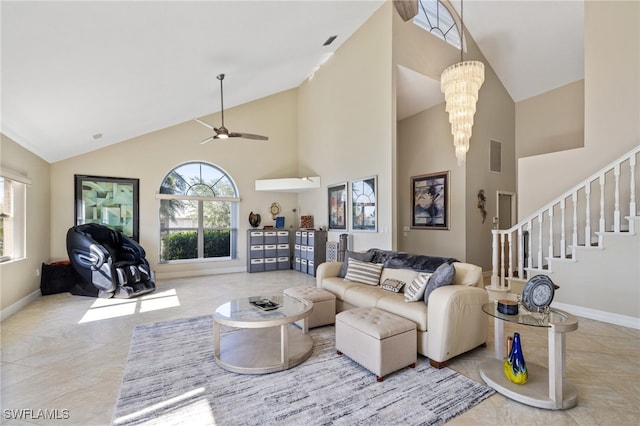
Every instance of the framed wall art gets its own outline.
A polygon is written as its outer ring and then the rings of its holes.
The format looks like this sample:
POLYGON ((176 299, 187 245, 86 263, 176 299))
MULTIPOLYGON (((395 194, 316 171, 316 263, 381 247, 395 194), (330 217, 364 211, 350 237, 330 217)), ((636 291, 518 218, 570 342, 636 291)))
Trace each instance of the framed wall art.
POLYGON ((448 199, 449 171, 434 173, 411 177, 412 205, 412 222, 411 227, 418 229, 437 229, 448 230, 448 199))
POLYGON ((347 183, 345 182, 328 187, 328 230, 346 230, 347 226, 346 224, 347 218, 347 183))
POLYGON ((75 175, 75 224, 97 223, 118 231, 139 242, 139 179, 75 175))
POLYGON ((362 231, 377 232, 377 176, 351 181, 351 231, 362 231))

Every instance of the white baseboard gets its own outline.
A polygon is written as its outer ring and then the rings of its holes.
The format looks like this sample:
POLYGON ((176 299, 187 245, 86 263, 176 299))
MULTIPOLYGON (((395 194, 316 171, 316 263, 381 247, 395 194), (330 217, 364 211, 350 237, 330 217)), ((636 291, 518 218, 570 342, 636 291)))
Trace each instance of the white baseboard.
POLYGON ((640 318, 638 318, 622 315, 573 305, 561 303, 552 303, 552 307, 569 312, 573 315, 594 320, 631 328, 636 329, 640 329, 640 318))
POLYGON ((3 321, 29 304, 41 297, 41 293, 40 289, 39 289, 19 300, 13 304, 4 309, 0 310, 0 321, 3 321))
POLYGON ((166 279, 185 278, 192 277, 210 275, 226 274, 230 273, 247 272, 246 266, 235 266, 237 267, 221 268, 193 271, 165 272, 156 272, 155 276, 157 280, 166 279))

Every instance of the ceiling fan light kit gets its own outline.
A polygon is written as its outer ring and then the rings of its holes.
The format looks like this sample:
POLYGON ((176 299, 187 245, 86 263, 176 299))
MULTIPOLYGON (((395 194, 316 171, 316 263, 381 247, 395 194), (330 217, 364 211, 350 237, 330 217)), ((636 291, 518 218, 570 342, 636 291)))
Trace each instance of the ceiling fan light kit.
POLYGON ((223 84, 225 74, 220 74, 216 77, 220 82, 221 104, 221 126, 217 128, 196 118, 195 121, 208 128, 214 131, 215 135, 209 137, 201 142, 201 144, 205 144, 213 140, 233 138, 240 138, 258 140, 268 140, 269 137, 255 134, 231 132, 224 126, 224 107, 223 84))

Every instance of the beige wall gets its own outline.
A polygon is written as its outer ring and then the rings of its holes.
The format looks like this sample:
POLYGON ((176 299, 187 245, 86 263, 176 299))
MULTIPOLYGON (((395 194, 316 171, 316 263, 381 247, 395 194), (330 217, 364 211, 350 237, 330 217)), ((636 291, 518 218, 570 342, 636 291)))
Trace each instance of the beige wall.
POLYGON ((482 266, 484 271, 491 271, 492 217, 497 216, 497 191, 516 193, 515 132, 515 107, 512 99, 490 66, 485 66, 485 82, 480 92, 474 123, 470 152, 467 158, 466 167, 465 195, 466 233, 466 261, 482 266), (501 142, 501 172, 490 172, 490 149, 491 141, 501 142), (481 189, 485 191, 487 216, 484 224, 478 207, 478 193, 481 189))
POLYGON ((40 287, 40 279, 39 274, 42 263, 47 263, 50 257, 49 252, 50 218, 51 217, 49 184, 50 168, 48 163, 5 136, 0 134, 0 164, 2 168, 6 168, 25 176, 31 180, 31 185, 27 186, 26 197, 26 257, 22 259, 0 264, 0 309, 3 310, 31 294, 38 291, 40 287))
MULTIPOLYGON (((390 159, 392 155, 392 76, 391 53, 391 15, 393 9, 391 3, 383 5, 313 76, 299 87, 299 167, 302 175, 315 174, 322 176, 323 182, 321 189, 302 193, 299 198, 300 210, 303 214, 314 214, 315 226, 327 226, 327 185, 373 176, 378 177, 378 232, 352 232, 355 250, 363 250, 373 247, 388 249, 392 248, 392 227, 393 191, 390 159)), ((329 241, 336 241, 341 232, 329 232, 329 241)))
POLYGON ((640 2, 586 0, 585 5, 585 60, 584 101, 585 109, 584 148, 518 159, 518 189, 519 199, 518 218, 525 218, 585 178, 640 144, 640 36, 640 2), (570 164, 570 174, 566 166, 570 164))
POLYGON ((398 123, 398 207, 399 215, 398 224, 400 228, 399 239, 399 249, 406 252, 458 258, 463 261, 466 257, 465 212, 465 167, 458 168, 452 148, 450 128, 443 104, 412 116, 398 123), (407 232, 404 227, 411 227, 412 201, 411 176, 415 176, 449 171, 449 199, 448 203, 449 219, 449 230, 435 230, 413 229, 407 232))
MULTIPOLYGON (((268 135, 269 141, 235 139, 199 144, 211 132, 196 122, 190 121, 135 138, 83 155, 55 163, 51 167, 52 218, 51 237, 51 257, 66 258, 65 238, 67 229, 73 225, 74 210, 74 174, 136 178, 140 179, 140 242, 147 252, 148 259, 159 278, 246 270, 246 231, 249 227, 248 216, 251 211, 261 214, 264 226, 272 223, 269 209, 272 202, 280 203, 287 226, 294 222, 292 209, 296 207, 297 199, 296 194, 256 192, 253 185, 256 179, 297 176, 297 90, 293 89, 225 111, 225 125, 232 130, 268 135), (211 163, 225 170, 235 181, 241 198, 239 220, 238 258, 231 261, 184 261, 174 264, 159 264, 159 225, 157 193, 161 182, 167 173, 176 166, 189 161, 202 161, 211 163)), ((218 113, 202 118, 213 125, 219 123, 220 117, 218 113)))
MULTIPOLYGON (((572 187, 640 144, 640 40, 640 2, 586 0, 585 7, 584 148, 580 148, 518 159, 519 219, 525 218, 572 187)), ((575 263, 554 265, 553 280, 562 288, 558 291, 557 301, 584 310, 585 314, 592 312, 627 316, 629 324, 639 317, 638 281, 640 277, 638 266, 639 241, 637 236, 623 241, 610 243, 615 237, 605 236, 605 253, 599 256, 600 251, 579 252, 575 263), (610 250, 615 255, 607 257, 610 250)))
MULTIPOLYGON (((444 103, 398 122, 397 160, 396 166, 398 202, 397 226, 398 248, 403 251, 453 257, 482 266, 484 270, 491 270, 491 217, 496 215, 496 191, 515 192, 515 111, 513 101, 472 39, 467 36, 468 47, 464 60, 481 60, 485 65, 485 81, 480 91, 470 147, 465 164, 459 167, 455 158, 450 127, 444 103), (411 199, 410 176, 450 170, 449 230, 403 230, 411 224, 411 199), (502 173, 489 172, 489 149, 491 139, 502 143, 502 173), (477 192, 483 188, 486 194, 487 220, 483 223, 477 204, 477 192)), ((425 32, 411 22, 404 23, 399 17, 394 16, 394 62, 439 81, 441 72, 450 65, 459 61, 459 51, 438 38, 425 32)))
POLYGON ((547 153, 579 148, 584 146, 584 129, 585 125, 584 114, 584 80, 580 80, 542 94, 516 103, 516 158, 520 158, 547 153))

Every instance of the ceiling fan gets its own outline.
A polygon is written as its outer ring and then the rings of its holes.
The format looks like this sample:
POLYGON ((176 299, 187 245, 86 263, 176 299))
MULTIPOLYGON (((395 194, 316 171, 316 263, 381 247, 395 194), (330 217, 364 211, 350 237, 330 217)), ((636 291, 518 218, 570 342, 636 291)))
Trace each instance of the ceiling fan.
POLYGON ((223 80, 225 76, 224 74, 220 74, 216 77, 220 81, 221 99, 221 126, 217 128, 196 118, 194 120, 206 127, 214 131, 216 134, 202 141, 201 144, 207 143, 213 140, 231 138, 235 137, 240 138, 260 140, 268 140, 269 137, 255 134, 231 132, 224 126, 224 115, 223 92, 223 80))

